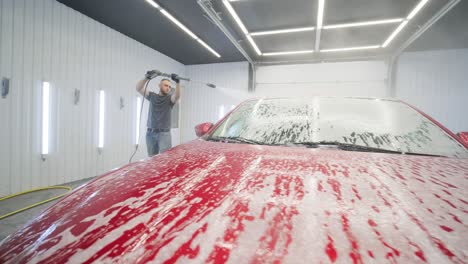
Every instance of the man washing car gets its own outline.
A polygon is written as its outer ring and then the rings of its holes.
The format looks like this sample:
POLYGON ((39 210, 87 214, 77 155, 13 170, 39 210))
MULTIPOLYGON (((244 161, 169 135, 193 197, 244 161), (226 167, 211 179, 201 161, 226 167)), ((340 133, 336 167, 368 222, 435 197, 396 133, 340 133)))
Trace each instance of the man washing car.
POLYGON ((171 134, 170 130, 171 126, 171 110, 180 97, 181 90, 180 85, 180 80, 178 74, 172 74, 171 78, 176 84, 175 92, 171 92, 171 81, 168 79, 162 79, 159 84, 159 93, 154 93, 148 89, 145 91, 146 84, 152 79, 158 76, 156 71, 149 71, 145 74, 145 78, 139 81, 136 86, 136 90, 147 99, 150 103, 148 115, 146 139, 148 156, 152 156, 165 151, 171 147, 171 134))

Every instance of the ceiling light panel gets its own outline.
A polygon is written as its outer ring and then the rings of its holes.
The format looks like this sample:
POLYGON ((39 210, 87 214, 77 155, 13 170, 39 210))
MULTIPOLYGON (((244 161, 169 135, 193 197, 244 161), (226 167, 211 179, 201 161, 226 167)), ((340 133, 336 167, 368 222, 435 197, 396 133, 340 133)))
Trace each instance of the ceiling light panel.
MULTIPOLYGON (((292 35, 287 35, 281 34, 260 36, 256 37, 255 36, 251 37, 255 40, 256 45, 261 49, 262 53, 278 52, 287 51, 293 51, 310 50, 315 48, 315 33, 310 31, 305 32, 299 32, 292 35)), ((359 46, 357 45, 349 45, 352 46, 359 46)), ((380 40, 378 43, 382 41, 380 40)))
MULTIPOLYGON (((377 26, 359 27, 354 27, 340 28, 327 30, 323 29, 321 36, 320 50, 327 49, 341 48, 348 47, 354 47, 369 46, 379 44, 381 45, 395 29, 400 24, 388 24, 384 25, 377 26)), ((296 50, 299 48, 289 48, 296 50)), ((263 45, 259 45, 263 48, 263 45)))
POLYGON ((214 55, 219 58, 221 57, 219 54, 208 45, 189 29, 171 14, 166 10, 160 7, 160 6, 156 1, 152 0, 144 0, 152 6, 157 9, 172 22, 185 32, 187 34, 194 39, 198 41, 200 44, 214 55))
POLYGON ((315 26, 295 28, 271 30, 265 31, 249 32, 230 2, 239 2, 242 0, 223 0, 224 5, 245 36, 252 47, 258 55, 269 56, 278 56, 285 55, 304 54, 316 52, 339 52, 376 49, 387 47, 396 37, 399 34, 412 18, 414 18, 429 1, 430 0, 420 0, 416 6, 411 11, 406 18, 397 17, 397 18, 386 19, 348 23, 335 24, 327 25, 323 25, 324 21, 326 0, 318 0, 317 17, 316 24, 315 26), (334 29, 361 27, 380 25, 385 25, 388 24, 399 24, 397 28, 392 32, 382 45, 377 45, 357 46, 344 48, 326 49, 320 50, 321 33, 321 29, 329 30, 334 29), (313 31, 316 30, 315 37, 315 50, 304 50, 277 52, 272 52, 262 53, 252 37, 272 35, 286 34, 300 32, 313 31))

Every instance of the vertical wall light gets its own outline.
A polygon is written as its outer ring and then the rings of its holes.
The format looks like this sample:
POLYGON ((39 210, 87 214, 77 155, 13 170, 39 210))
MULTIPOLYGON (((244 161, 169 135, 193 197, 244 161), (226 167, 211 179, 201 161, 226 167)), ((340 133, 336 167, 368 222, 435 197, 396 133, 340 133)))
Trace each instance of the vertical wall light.
POLYGON ((42 92, 41 90, 42 98, 42 127, 41 132, 42 130, 41 141, 41 155, 43 160, 45 160, 45 156, 50 153, 49 152, 49 139, 50 117, 50 83, 48 82, 42 82, 42 92))
POLYGON ((220 105, 219 108, 218 116, 218 120, 222 119, 224 117, 225 113, 225 107, 224 105, 220 105))
POLYGON ((135 140, 135 145, 139 145, 140 132, 140 128, 141 110, 141 106, 142 102, 141 97, 137 97, 136 110, 136 129, 135 133, 136 137, 135 140))
POLYGON ((103 148, 104 144, 104 132, 105 112, 105 94, 104 90, 100 90, 99 93, 99 115, 98 134, 98 149, 100 152, 103 148))

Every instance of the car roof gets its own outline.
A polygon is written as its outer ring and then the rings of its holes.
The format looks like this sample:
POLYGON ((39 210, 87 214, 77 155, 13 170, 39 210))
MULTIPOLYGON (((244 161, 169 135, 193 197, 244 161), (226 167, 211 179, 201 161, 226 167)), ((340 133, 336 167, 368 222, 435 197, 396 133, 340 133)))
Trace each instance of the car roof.
POLYGON ((354 99, 371 100, 384 101, 403 102, 402 100, 394 98, 386 97, 374 97, 354 96, 313 96, 311 97, 262 97, 258 97, 246 99, 244 102, 250 101, 263 100, 290 99, 292 100, 303 99, 326 98, 347 99, 354 99))

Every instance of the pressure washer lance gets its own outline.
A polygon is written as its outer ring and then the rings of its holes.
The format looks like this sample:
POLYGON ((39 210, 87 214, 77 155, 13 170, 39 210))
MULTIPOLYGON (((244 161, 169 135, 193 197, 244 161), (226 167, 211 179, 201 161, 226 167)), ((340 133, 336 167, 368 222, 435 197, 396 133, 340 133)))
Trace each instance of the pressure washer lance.
MULTIPOLYGON (((216 85, 210 83, 200 82, 202 81, 191 80, 190 78, 186 78, 178 76, 178 79, 189 82, 192 82, 202 84, 207 86, 211 88, 216 88, 216 85)), ((161 76, 169 78, 173 77, 172 76, 172 74, 164 73, 160 71, 156 70, 146 72, 148 73, 152 72, 155 77, 161 76)))

